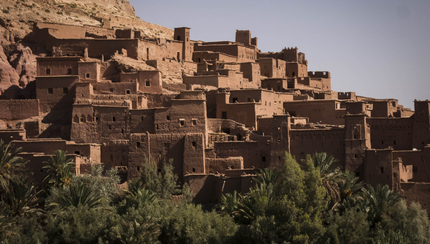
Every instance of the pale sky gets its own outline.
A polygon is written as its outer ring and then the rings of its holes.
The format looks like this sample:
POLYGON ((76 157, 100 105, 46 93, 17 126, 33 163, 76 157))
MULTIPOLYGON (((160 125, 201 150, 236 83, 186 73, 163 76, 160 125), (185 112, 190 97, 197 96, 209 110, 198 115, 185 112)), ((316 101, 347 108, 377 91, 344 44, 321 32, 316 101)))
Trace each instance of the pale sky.
POLYGON ((426 0, 400 1, 396 0, 324 1, 294 1, 282 0, 260 1, 251 0, 243 1, 228 0, 208 1, 175 0, 161 1, 149 1, 129 0, 136 10, 136 15, 145 21, 170 28, 187 26, 191 28, 191 39, 206 41, 234 41, 236 29, 243 30, 250 30, 253 37, 258 37, 258 48, 262 51, 280 51, 285 47, 296 47, 307 56, 309 71, 330 71, 332 78, 332 89, 336 91, 354 91, 359 95, 377 98, 397 98, 400 104, 413 109, 413 99, 421 100, 430 99, 430 79, 428 73, 430 73, 430 1, 426 0))

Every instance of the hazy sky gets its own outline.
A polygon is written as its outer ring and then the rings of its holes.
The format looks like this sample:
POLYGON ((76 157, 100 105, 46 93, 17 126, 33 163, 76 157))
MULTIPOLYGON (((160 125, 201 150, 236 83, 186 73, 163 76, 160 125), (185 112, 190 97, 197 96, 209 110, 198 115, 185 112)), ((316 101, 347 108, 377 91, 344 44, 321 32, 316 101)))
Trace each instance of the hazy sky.
POLYGON ((341 1, 290 1, 284 0, 256 1, 252 0, 242 1, 227 0, 209 1, 172 0, 166 1, 149 1, 129 0, 136 10, 136 14, 143 20, 170 28, 186 26, 191 28, 191 39, 207 41, 234 41, 236 29, 251 30, 252 36, 258 37, 258 46, 261 51, 279 51, 286 47, 298 47, 300 51, 305 53, 309 71, 330 71, 332 78, 332 89, 336 91, 354 91, 359 95, 380 98, 397 98, 400 104, 413 109, 413 99, 423 100, 429 99, 430 77, 430 1, 426 0, 414 1, 379 0, 341 1))

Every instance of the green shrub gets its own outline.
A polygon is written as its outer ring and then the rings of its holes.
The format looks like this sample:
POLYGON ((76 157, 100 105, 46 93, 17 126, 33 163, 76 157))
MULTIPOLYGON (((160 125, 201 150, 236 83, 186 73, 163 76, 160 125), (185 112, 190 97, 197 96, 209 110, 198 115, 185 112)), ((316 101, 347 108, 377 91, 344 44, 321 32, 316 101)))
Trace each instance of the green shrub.
POLYGON ((50 10, 49 9, 45 9, 45 12, 50 13, 50 10))
POLYGON ((77 4, 73 3, 69 5, 71 6, 69 7, 73 8, 77 8, 77 4))

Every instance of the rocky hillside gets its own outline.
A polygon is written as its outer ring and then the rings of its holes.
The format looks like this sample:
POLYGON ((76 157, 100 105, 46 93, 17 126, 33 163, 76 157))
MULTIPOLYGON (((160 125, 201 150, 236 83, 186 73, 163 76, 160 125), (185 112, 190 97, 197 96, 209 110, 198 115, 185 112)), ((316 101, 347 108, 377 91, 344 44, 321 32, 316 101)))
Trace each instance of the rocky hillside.
POLYGON ((61 23, 71 25, 75 25, 104 26, 126 28, 141 30, 143 35, 151 38, 158 37, 172 39, 174 31, 168 28, 145 22, 139 19, 135 14, 135 10, 130 4, 128 0, 1 0, 0 9, 0 95, 4 98, 8 98, 8 92, 4 91, 11 91, 10 97, 16 96, 16 92, 12 92, 13 91, 24 87, 35 78, 36 64, 36 60, 27 44, 20 41, 32 31, 34 23, 40 22, 61 23))

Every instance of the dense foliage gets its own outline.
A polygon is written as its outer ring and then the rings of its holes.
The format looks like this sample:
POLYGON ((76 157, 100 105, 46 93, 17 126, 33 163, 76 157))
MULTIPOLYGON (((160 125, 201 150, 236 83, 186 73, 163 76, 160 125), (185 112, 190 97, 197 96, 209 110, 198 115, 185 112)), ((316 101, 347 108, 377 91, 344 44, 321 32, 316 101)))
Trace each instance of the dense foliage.
POLYGON ((14 167, 19 168, 23 162, 12 149, 11 145, 1 144, 3 160, 1 165, 15 165, 3 167, 0 182, 0 243, 211 243, 389 243, 430 243, 430 223, 426 212, 417 204, 407 205, 405 200, 386 186, 366 186, 350 172, 342 172, 333 157, 324 153, 320 153, 309 156, 300 164, 288 153, 281 169, 267 168, 257 173, 254 186, 245 195, 234 192, 223 195, 219 205, 212 211, 204 211, 201 206, 191 203, 192 194, 188 185, 179 188, 171 163, 166 163, 162 171, 158 172, 155 164, 145 163, 140 178, 130 182, 124 191, 115 170, 105 171, 99 166, 93 166, 90 174, 75 176, 70 173, 75 165, 66 157, 66 152, 57 151, 46 165, 48 170, 43 190, 37 190, 27 178, 20 175, 18 170, 8 170, 14 167))

